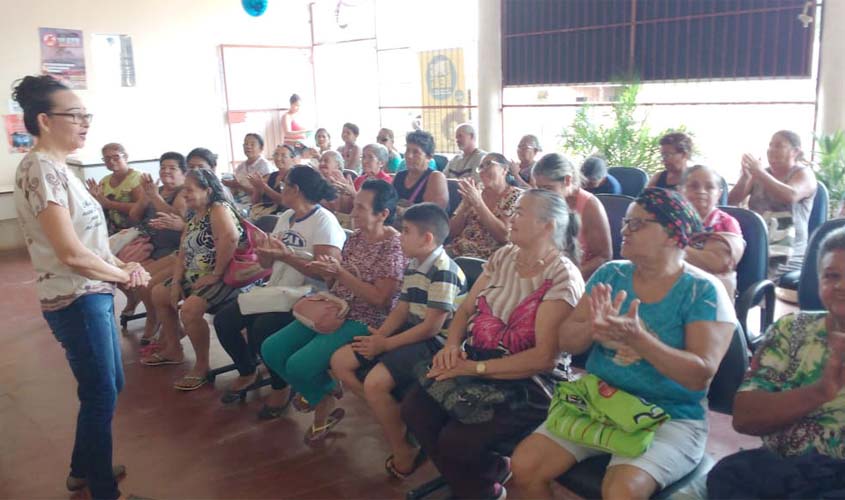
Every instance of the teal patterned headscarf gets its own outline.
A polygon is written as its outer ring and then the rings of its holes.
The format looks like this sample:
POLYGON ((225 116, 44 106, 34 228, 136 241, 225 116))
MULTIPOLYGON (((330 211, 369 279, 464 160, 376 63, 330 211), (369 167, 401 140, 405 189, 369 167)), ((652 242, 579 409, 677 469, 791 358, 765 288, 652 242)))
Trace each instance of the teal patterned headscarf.
POLYGON ((703 231, 702 223, 696 211, 682 195, 676 191, 659 188, 647 188, 634 201, 654 216, 657 221, 663 226, 679 248, 686 248, 690 243, 694 235, 703 231))

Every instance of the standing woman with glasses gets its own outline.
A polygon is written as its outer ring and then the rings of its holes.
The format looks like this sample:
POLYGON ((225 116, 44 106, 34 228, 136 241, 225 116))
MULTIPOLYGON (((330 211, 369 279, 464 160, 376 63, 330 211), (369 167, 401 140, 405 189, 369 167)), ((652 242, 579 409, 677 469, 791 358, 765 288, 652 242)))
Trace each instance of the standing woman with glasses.
POLYGON ((647 187, 655 187, 674 190, 678 190, 691 158, 693 151, 693 146, 692 139, 687 135, 683 133, 671 133, 662 137, 659 142, 661 151, 661 155, 665 169, 657 174, 653 175, 650 180, 647 187))
POLYGON ((119 231, 133 226, 134 224, 129 215, 136 202, 142 198, 143 192, 141 185, 141 174, 127 165, 128 156, 124 147, 118 143, 109 143, 102 147, 102 159, 110 173, 98 183, 91 178, 86 181, 89 191, 101 205, 107 216, 109 234, 113 234, 119 231))
POLYGON ((26 76, 14 89, 13 98, 23 107, 26 130, 37 138, 37 145, 22 160, 16 172, 14 202, 34 269, 38 276, 36 286, 43 313, 54 335, 62 344, 78 386, 80 405, 73 453, 66 485, 71 491, 89 487, 92 498, 112 499, 120 497, 115 478, 125 473, 125 466, 112 467, 112 438, 111 423, 119 391, 123 385, 122 362, 114 314, 114 284, 122 284, 131 288, 146 285, 150 275, 137 263, 122 263, 112 255, 109 248, 104 213, 84 185, 67 167, 66 156, 84 145, 91 119, 78 96, 61 83, 48 76, 26 76))

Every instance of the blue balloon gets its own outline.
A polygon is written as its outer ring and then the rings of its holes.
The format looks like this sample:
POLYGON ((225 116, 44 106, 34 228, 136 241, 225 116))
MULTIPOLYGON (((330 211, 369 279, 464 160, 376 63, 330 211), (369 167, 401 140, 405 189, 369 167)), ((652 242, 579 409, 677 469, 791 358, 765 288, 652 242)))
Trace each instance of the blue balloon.
POLYGON ((250 15, 256 17, 262 15, 266 11, 268 4, 268 0, 242 0, 242 5, 245 11, 250 15))

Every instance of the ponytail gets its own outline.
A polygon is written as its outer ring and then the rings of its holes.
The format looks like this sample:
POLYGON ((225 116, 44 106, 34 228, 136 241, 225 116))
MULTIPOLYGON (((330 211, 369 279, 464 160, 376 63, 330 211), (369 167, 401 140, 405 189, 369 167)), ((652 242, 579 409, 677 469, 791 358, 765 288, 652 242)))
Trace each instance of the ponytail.
POLYGON ((580 267, 582 255, 578 238, 581 226, 580 216, 574 210, 569 210, 568 222, 565 234, 563 251, 567 256, 575 265, 580 267))

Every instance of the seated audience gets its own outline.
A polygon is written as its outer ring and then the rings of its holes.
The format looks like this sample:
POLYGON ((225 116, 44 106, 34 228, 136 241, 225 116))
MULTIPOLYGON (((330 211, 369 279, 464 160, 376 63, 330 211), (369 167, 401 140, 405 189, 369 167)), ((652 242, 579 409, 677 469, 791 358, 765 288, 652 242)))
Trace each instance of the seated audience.
POLYGON ((716 207, 722 192, 722 178, 711 168, 701 165, 696 165, 688 168, 681 185, 683 195, 695 210, 702 222, 704 232, 696 238, 697 242, 687 248, 685 260, 689 263, 716 276, 724 284, 730 298, 734 300, 736 287, 736 267, 744 252, 745 244, 739 223, 735 218, 716 207))
POLYGON ((811 168, 804 158, 799 136, 792 131, 780 130, 772 136, 767 152, 769 167, 764 168, 762 161, 750 154, 743 155, 741 165, 742 171, 738 181, 729 194, 728 200, 731 205, 738 205, 747 201, 748 208, 762 216, 769 227, 770 261, 770 276, 776 278, 791 270, 800 269, 808 240, 808 223, 818 183, 811 168))
POLYGON ((424 360, 419 367, 419 380, 403 400, 401 414, 410 431, 445 479, 456 498, 504 498, 503 480, 509 476, 509 460, 493 453, 491 448, 497 443, 517 438, 543 421, 548 404, 547 388, 536 375, 550 373, 561 361, 568 372, 568 356, 561 360, 557 336, 558 327, 568 317, 584 291, 584 281, 571 259, 577 243, 570 227, 574 216, 560 197, 545 190, 528 190, 520 197, 512 224, 511 244, 495 253, 457 311, 449 327, 447 344, 436 354, 430 364, 424 360), (464 408, 460 403, 464 397, 441 399, 442 394, 460 391, 471 397, 479 393, 489 401, 505 401, 464 408))
POLYGON ((428 168, 428 164, 434 153, 434 139, 431 134, 425 131, 419 130, 408 133, 406 137, 406 149, 405 158, 407 169, 397 173, 393 180, 393 184, 399 196, 400 216, 408 206, 423 202, 432 202, 445 210, 449 203, 449 194, 444 173, 428 168))
POLYGON ((664 170, 652 176, 648 183, 648 187, 655 187, 673 190, 677 190, 680 184, 689 162, 693 153, 693 146, 692 139, 687 135, 683 133, 671 133, 662 137, 659 142, 661 151, 661 155, 664 166, 664 170))
MULTIPOLYGON (((575 354, 590 350, 585 370, 610 386, 604 394, 616 389, 641 399, 644 405, 659 405, 650 414, 667 413, 671 418, 656 429, 652 443, 644 453, 633 458, 613 453, 602 483, 602 498, 645 498, 678 480, 697 466, 704 452, 707 436, 706 393, 732 338, 736 320, 731 303, 724 289, 714 277, 684 263, 684 250, 701 227, 697 214, 678 192, 649 187, 631 204, 624 224, 622 254, 628 260, 605 263, 588 281, 587 290, 572 314, 557 328, 560 349, 575 354)), ((551 498, 550 483, 578 462, 592 456, 607 453, 563 438, 557 433, 551 417, 520 444, 513 454, 513 471, 516 485, 524 498, 551 498)))
POLYGON ((180 341, 180 316, 182 328, 194 347, 196 359, 194 367, 173 386, 177 389, 187 391, 195 390, 205 384, 209 366, 209 326, 203 315, 209 310, 236 298, 241 291, 224 283, 223 276, 237 248, 246 244, 246 234, 233 207, 226 201, 222 186, 214 173, 206 169, 198 169, 188 172, 183 189, 185 202, 192 215, 183 231, 177 265, 171 278, 153 288, 152 297, 157 316, 162 325, 160 336, 160 350, 142 359, 143 364, 151 366, 182 363, 184 358, 180 341), (177 307, 184 298, 181 309, 177 307))
POLYGON ((841 291, 845 285, 845 230, 839 229, 830 233, 820 244, 818 272, 819 277, 818 292, 825 311, 789 313, 770 326, 763 343, 755 352, 750 369, 734 400, 733 425, 738 432, 762 437, 763 450, 747 450, 724 459, 714 468, 707 482, 709 498, 719 498, 716 493, 734 492, 734 498, 830 498, 823 489, 833 485, 829 475, 838 473, 838 488, 842 487, 841 471, 845 457, 845 354, 845 298, 841 291), (783 477, 770 477, 769 470, 785 472, 783 477), (761 491, 768 491, 770 495, 762 496, 761 491), (737 474, 736 465, 744 471, 737 474))
POLYGON ((406 261, 401 250, 399 233, 390 226, 397 200, 395 191, 390 184, 379 180, 365 182, 355 197, 355 206, 352 213, 356 229, 344 244, 341 260, 327 256, 309 263, 308 267, 323 276, 334 295, 346 301, 350 307, 342 326, 332 334, 320 334, 296 320, 266 339, 261 348, 262 357, 266 366, 289 384, 299 395, 292 400, 297 410, 307 412, 314 411, 314 419, 305 436, 305 442, 312 444, 322 441, 345 414, 343 408, 335 408, 334 400, 342 395, 341 389, 329 375, 330 360, 335 351, 359 336, 368 334, 369 328, 379 328, 395 305, 406 261))
POLYGON ((128 156, 123 146, 117 143, 109 143, 102 147, 102 159, 106 167, 111 173, 107 175, 98 183, 91 178, 86 181, 89 192, 101 204, 107 220, 108 230, 110 235, 133 226, 133 221, 128 217, 133 205, 142 197, 141 180, 141 173, 129 167, 127 163, 128 156))
POLYGON ((508 229, 521 190, 507 183, 509 163, 505 157, 498 153, 487 153, 479 167, 479 174, 483 188, 471 178, 460 178, 458 187, 462 200, 449 223, 449 233, 452 241, 445 247, 451 257, 464 256, 487 259, 508 241, 508 229))
POLYGON ((318 128, 315 133, 315 144, 320 156, 327 151, 332 150, 331 141, 331 137, 328 131, 324 128, 318 128))
POLYGON ((205 148, 199 147, 191 150, 186 157, 186 160, 188 169, 193 170, 199 168, 206 168, 216 173, 218 155, 205 148))
POLYGON ((621 184, 613 175, 609 174, 606 162, 600 157, 594 156, 586 159, 582 164, 580 170, 582 178, 582 187, 592 194, 622 194, 621 184))
POLYGON ((360 397, 365 398, 381 426, 392 452, 385 463, 386 472, 398 479, 404 479, 416 470, 426 456, 406 439, 406 427, 400 416, 401 397, 416 380, 413 369, 417 362, 431 358, 442 346, 435 337, 451 317, 455 309, 455 300, 466 288, 465 276, 455 262, 451 260, 441 245, 448 234, 448 216, 442 208, 430 203, 423 203, 410 207, 403 217, 401 242, 404 255, 411 260, 405 270, 399 301, 379 328, 370 327, 368 333, 355 337, 352 343, 336 351, 331 360, 332 372, 344 386, 360 397))
POLYGON ((342 146, 338 147, 337 151, 341 154, 346 168, 356 172, 360 172, 361 151, 356 142, 360 132, 358 126, 352 123, 346 123, 343 125, 341 137, 344 143, 342 146))
POLYGON ((151 222, 157 217, 165 214, 182 219, 186 216, 187 206, 182 189, 187 171, 186 159, 178 152, 167 152, 160 156, 159 180, 162 186, 156 189, 156 183, 149 175, 143 174, 141 183, 142 195, 130 213, 130 218, 138 222, 141 230, 149 239, 152 249, 148 259, 143 264, 152 277, 146 286, 136 288, 138 296, 145 306, 146 320, 144 332, 140 340, 142 346, 149 344, 156 333, 159 325, 151 293, 153 287, 171 277, 173 268, 177 261, 177 254, 180 245, 181 231, 167 228, 159 228, 151 222))
POLYGON ((478 183, 480 180, 476 171, 482 160, 486 152, 477 147, 476 131, 472 125, 468 123, 464 123, 457 127, 455 133, 455 140, 458 148, 461 152, 452 158, 444 169, 443 174, 448 178, 454 178, 458 179, 467 177, 472 178, 478 183))
POLYGON ((521 138, 517 148, 518 162, 511 161, 509 164, 509 172, 512 176, 517 186, 524 188, 531 188, 532 171, 536 162, 535 158, 537 154, 542 151, 538 138, 534 135, 526 135, 521 138))
POLYGON ((600 265, 612 258, 612 245, 607 215, 603 205, 596 197, 581 187, 579 173, 565 157, 557 153, 551 153, 542 157, 533 169, 534 183, 537 188, 553 191, 565 199, 570 209, 579 215, 578 238, 581 252, 580 265, 582 276, 587 280, 600 265))
MULTIPOLYGON (((344 159, 339 152, 330 150, 321 155, 318 170, 325 180, 336 188, 349 186, 353 181, 353 174, 345 168, 345 164, 344 159)), ((351 204, 348 199, 353 195, 347 194, 345 201, 342 193, 338 192, 333 200, 326 200, 322 202, 324 206, 337 215, 342 214, 348 214, 351 210, 351 204)), ((341 221, 341 225, 345 225, 347 217, 341 221)))
MULTIPOLYGON (((245 293, 219 311, 214 318, 215 330, 220 343, 236 365, 239 375, 228 388, 221 401, 226 404, 237 401, 241 390, 257 382, 256 356, 266 338, 291 323, 295 319, 290 311, 296 298, 304 294, 303 287, 324 288, 320 275, 307 265, 312 261, 326 257, 340 259, 345 233, 331 212, 319 204, 320 200, 331 197, 333 189, 314 169, 306 166, 293 167, 285 180, 285 188, 281 193, 283 205, 291 208, 279 216, 277 224, 266 242, 257 249, 262 266, 272 267, 273 273, 264 287, 256 287, 245 293), (245 328, 247 333, 245 338, 241 332, 245 328)), ((287 407, 291 393, 287 382, 270 370, 272 389, 258 415, 260 419, 278 418, 287 407)))
POLYGON ((234 197, 235 207, 243 213, 247 212, 252 203, 253 186, 249 181, 249 175, 255 173, 265 177, 271 171, 268 163, 262 155, 265 140, 257 133, 247 133, 244 139, 243 150, 247 159, 236 167, 234 173, 234 178, 224 178, 221 183, 229 188, 234 197))
POLYGON ((281 192, 288 173, 296 164, 299 155, 293 146, 285 144, 277 146, 273 156, 273 161, 277 170, 265 176, 256 172, 248 175, 247 178, 252 187, 252 205, 249 215, 250 220, 256 221, 263 216, 277 214, 287 210, 283 204, 281 192))
POLYGON ((382 145, 388 149, 389 153, 389 159, 385 168, 386 172, 391 173, 395 173, 399 171, 399 166, 402 162, 403 159, 401 154, 395 146, 395 140, 393 130, 386 128, 382 128, 377 135, 377 143, 382 145))
POLYGON ((383 180, 391 184, 394 179, 383 170, 389 158, 389 153, 386 147, 379 144, 369 144, 363 148, 362 159, 362 169, 361 173, 354 181, 347 177, 344 177, 338 180, 334 180, 333 184, 339 193, 340 203, 339 211, 343 213, 350 213, 354 202, 354 195, 367 180, 383 180))

